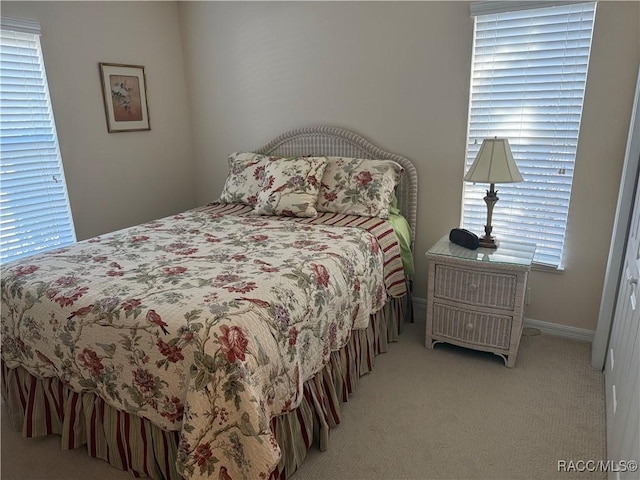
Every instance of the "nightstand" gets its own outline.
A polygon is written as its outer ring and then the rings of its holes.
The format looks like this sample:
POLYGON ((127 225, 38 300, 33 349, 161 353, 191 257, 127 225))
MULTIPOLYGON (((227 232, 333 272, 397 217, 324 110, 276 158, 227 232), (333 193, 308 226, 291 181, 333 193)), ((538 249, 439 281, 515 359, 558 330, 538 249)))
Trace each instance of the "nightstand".
POLYGON ((536 245, 502 240, 497 249, 481 248, 470 250, 452 243, 446 235, 426 252, 428 264, 428 289, 425 346, 431 350, 436 343, 444 342, 472 349, 491 352, 503 358, 507 367, 512 368, 515 363, 523 326, 523 314, 528 274, 533 260, 536 245))

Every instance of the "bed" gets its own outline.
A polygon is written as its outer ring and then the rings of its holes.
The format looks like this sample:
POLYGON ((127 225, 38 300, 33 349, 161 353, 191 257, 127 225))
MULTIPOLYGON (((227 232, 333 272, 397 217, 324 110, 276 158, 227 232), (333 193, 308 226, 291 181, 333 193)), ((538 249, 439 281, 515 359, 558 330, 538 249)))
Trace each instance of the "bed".
POLYGON ((13 428, 30 437, 59 433, 63 450, 86 446, 88 453, 132 474, 156 479, 243 478, 286 478, 295 473, 313 442, 326 450, 330 429, 340 422, 340 406, 356 388, 359 378, 372 369, 375 356, 396 340, 411 312, 409 263, 416 227, 417 174, 409 159, 380 149, 355 133, 339 128, 320 126, 289 131, 257 150, 231 155, 229 176, 218 202, 2 266, 2 394, 13 428), (360 202, 353 190, 333 188, 347 177, 371 188, 366 201, 360 202), (251 194, 251 182, 258 182, 258 194, 251 194), (397 222, 405 222, 409 228, 400 233, 397 222))

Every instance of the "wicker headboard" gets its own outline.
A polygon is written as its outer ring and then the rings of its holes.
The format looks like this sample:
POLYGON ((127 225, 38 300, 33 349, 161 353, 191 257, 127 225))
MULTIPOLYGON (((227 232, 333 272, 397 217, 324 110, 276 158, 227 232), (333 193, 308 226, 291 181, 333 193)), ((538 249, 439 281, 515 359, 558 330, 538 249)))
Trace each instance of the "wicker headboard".
POLYGON ((334 156, 351 157, 367 159, 383 159, 392 160, 403 166, 405 171, 396 190, 400 212, 408 220, 412 234, 412 244, 415 240, 417 201, 417 173, 414 165, 410 160, 402 156, 380 149, 358 134, 342 128, 323 126, 312 126, 289 131, 277 137, 255 152, 267 155, 294 156, 334 156))

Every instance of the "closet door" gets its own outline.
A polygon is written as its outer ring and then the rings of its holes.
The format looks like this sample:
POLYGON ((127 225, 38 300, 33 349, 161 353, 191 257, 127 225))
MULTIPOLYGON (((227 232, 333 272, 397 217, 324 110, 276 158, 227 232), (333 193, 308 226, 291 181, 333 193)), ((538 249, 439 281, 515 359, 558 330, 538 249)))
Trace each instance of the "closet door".
POLYGON ((632 112, 618 199, 615 219, 603 289, 596 333, 593 340, 592 349, 592 368, 603 369, 609 349, 608 348, 619 287, 623 269, 625 245, 627 241, 636 189, 636 181, 638 177, 640 153, 640 67, 636 84, 636 89, 632 112))
MULTIPOLYGON (((640 286, 640 194, 636 192, 635 201, 628 238, 623 261, 622 276, 618 293, 616 306, 605 369, 607 421, 607 443, 608 459, 617 462, 640 461, 640 286)), ((609 474, 609 479, 638 479, 638 471, 625 471, 625 468, 614 468, 609 474)))

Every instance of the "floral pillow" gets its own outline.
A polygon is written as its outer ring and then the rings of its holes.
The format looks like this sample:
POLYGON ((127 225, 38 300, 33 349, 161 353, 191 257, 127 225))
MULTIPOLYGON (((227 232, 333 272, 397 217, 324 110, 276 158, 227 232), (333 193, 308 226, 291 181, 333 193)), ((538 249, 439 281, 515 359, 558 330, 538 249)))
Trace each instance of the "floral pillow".
POLYGON ((256 205, 254 209, 255 214, 307 217, 315 217, 317 213, 316 206, 320 184, 326 165, 326 160, 322 158, 301 157, 299 158, 282 158, 268 163, 265 168, 262 189, 258 192, 256 205))
POLYGON ((229 155, 229 172, 223 190, 219 199, 220 203, 240 203, 255 206, 258 192, 261 188, 262 183, 264 179, 264 174, 266 166, 269 162, 275 160, 280 157, 271 157, 259 154, 246 152, 237 152, 229 155))
POLYGON ((340 213, 373 217, 388 218, 389 210, 397 185, 404 170, 402 166, 392 160, 375 160, 335 157, 327 157, 327 165, 323 177, 317 204, 317 211, 340 213))

